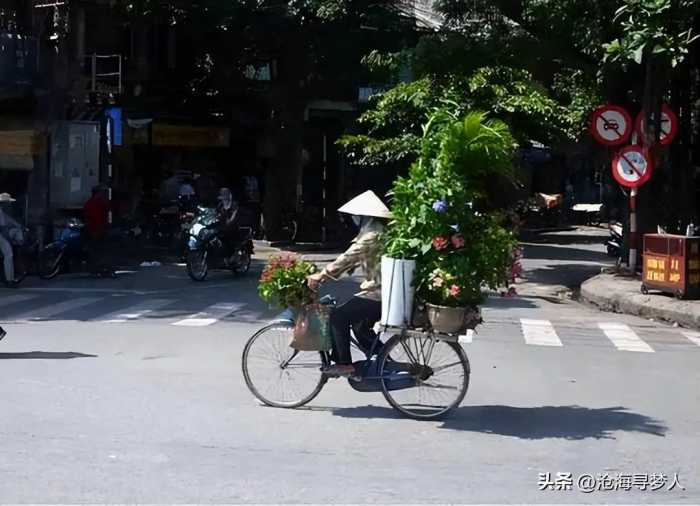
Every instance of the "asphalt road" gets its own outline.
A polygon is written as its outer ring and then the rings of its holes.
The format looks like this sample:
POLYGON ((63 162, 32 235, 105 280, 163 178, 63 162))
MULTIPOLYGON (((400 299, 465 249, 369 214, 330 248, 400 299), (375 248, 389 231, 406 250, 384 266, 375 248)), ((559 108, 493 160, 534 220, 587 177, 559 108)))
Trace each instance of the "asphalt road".
MULTIPOLYGON (((244 341, 272 315, 255 296, 256 274, 237 280, 221 272, 202 285, 188 281, 181 267, 164 266, 123 273, 117 280, 95 280, 70 275, 48 283, 30 279, 20 290, 0 290, 0 320, 9 333, 0 345, 0 503, 222 503, 243 502, 420 503, 529 502, 700 503, 700 366, 700 339, 693 333, 637 318, 602 313, 557 295, 561 286, 574 286, 577 278, 606 261, 600 245, 586 235, 563 233, 526 247, 527 281, 518 298, 491 297, 483 310, 486 323, 465 347, 472 365, 471 386, 463 404, 450 418, 439 422, 419 422, 401 418, 378 393, 358 394, 343 380, 333 380, 306 410, 283 410, 261 407, 246 390, 239 367, 244 341), (584 493, 589 473, 605 488, 605 476, 634 480, 631 490, 602 490, 584 493), (572 490, 540 490, 547 472, 560 488, 567 488, 568 477, 556 473, 571 473, 572 490), (668 492, 676 474, 680 483, 668 492), (644 483, 660 490, 640 490, 644 483)), ((342 298, 353 292, 349 281, 330 287, 342 298)))

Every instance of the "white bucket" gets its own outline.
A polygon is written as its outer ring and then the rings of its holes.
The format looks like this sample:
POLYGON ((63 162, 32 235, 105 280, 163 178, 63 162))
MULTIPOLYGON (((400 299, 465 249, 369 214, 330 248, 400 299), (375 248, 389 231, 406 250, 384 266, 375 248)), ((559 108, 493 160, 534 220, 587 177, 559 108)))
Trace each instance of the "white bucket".
POLYGON ((414 296, 413 277, 416 264, 415 260, 397 259, 383 256, 381 260, 382 306, 381 324, 402 327, 411 323, 413 311, 413 300, 414 296))

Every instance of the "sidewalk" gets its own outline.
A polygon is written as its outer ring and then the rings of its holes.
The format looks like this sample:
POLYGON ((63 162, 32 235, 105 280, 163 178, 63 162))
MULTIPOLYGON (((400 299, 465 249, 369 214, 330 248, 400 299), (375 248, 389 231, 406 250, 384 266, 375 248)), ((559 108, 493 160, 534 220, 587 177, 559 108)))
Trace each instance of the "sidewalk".
POLYGON ((604 310, 628 314, 676 323, 684 327, 700 329, 700 300, 687 301, 675 299, 672 295, 660 293, 644 295, 640 293, 641 279, 611 274, 600 274, 589 279, 581 285, 581 300, 593 304, 604 310))

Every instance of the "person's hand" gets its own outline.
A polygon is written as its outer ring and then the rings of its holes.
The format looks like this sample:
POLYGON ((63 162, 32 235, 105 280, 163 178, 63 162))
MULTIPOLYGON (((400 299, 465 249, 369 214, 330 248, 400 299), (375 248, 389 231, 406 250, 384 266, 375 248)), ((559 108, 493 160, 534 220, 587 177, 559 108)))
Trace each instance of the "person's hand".
POLYGON ((307 276, 307 283, 309 287, 312 291, 318 291, 319 286, 325 277, 323 273, 321 272, 307 276))

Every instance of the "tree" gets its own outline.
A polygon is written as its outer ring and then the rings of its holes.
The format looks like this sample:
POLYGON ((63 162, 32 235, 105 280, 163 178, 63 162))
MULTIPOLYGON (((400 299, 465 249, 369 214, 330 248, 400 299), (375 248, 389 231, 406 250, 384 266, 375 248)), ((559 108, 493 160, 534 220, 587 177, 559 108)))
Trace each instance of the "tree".
POLYGON ((267 227, 277 228, 281 202, 293 200, 301 179, 303 128, 306 105, 313 98, 348 99, 356 97, 357 84, 366 73, 361 64, 362 56, 377 48, 386 51, 395 51, 412 36, 414 28, 390 2, 378 2, 370 0, 196 0, 137 0, 123 4, 122 12, 131 23, 144 19, 184 26, 191 63, 188 72, 172 76, 166 87, 177 91, 171 95, 179 107, 194 114, 214 110, 226 115, 237 104, 246 105, 255 96, 260 102, 259 115, 268 119, 268 134, 276 140, 277 154, 272 164, 265 214, 267 227), (252 66, 273 62, 276 73, 271 83, 263 86, 246 78, 246 72, 252 66))

